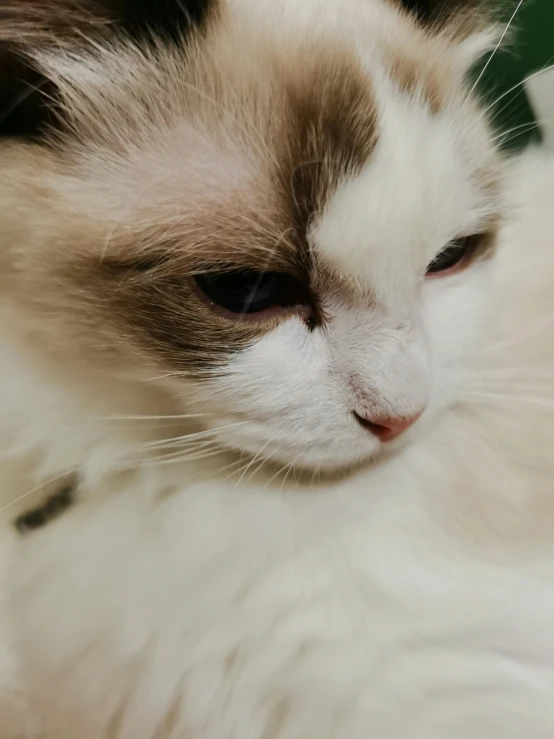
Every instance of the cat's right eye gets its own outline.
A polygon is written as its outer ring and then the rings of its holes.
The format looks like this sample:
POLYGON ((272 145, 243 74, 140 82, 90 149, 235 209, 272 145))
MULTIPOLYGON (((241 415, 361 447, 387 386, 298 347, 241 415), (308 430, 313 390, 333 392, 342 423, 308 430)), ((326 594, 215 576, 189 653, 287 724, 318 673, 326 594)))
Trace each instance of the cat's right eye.
POLYGON ((457 238, 449 243, 433 260, 429 265, 427 269, 427 277, 433 277, 451 274, 460 270, 467 265, 482 243, 485 237, 481 234, 457 238))
POLYGON ((254 270, 244 269, 200 274, 195 277, 196 286, 210 303, 230 313, 240 315, 255 315, 275 311, 280 309, 310 306, 306 288, 299 282, 285 273, 273 272, 259 272, 254 270))

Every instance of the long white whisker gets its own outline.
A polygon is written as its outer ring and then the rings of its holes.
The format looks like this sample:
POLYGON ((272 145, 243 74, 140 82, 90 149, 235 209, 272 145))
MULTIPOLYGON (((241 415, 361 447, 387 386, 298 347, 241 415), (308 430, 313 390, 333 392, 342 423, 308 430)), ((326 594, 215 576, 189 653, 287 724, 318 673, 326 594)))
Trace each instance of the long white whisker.
POLYGON ((285 485, 291 470, 295 470, 295 464, 298 457, 298 455, 296 455, 292 462, 291 462, 283 480, 280 489, 280 491, 282 491, 285 485))
POLYGON ((311 486, 314 485, 314 481, 317 474, 318 479, 319 483, 320 481, 321 464, 318 464, 314 470, 310 483, 311 486))
POLYGON ((487 61, 470 91, 469 95, 472 95, 478 85, 493 59, 501 45, 524 1, 525 0, 519 0, 517 5, 498 42, 493 51, 490 55, 487 61))
MULTIPOLYGON (((276 434, 271 438, 264 444, 253 458, 246 467, 244 471, 239 479, 236 484, 235 489, 239 486, 244 477, 250 468, 262 454, 265 449, 274 441, 278 434, 276 434)), ((267 457, 264 457, 262 461, 262 465, 267 461, 267 457)), ((254 472, 254 473, 258 471, 261 467, 258 467, 254 472)))
POLYGON ((58 475, 40 483, 40 484, 16 498, 2 508, 0 508, 0 513, 4 512, 22 500, 52 483, 62 479, 76 472, 77 468, 72 468, 58 475))
POLYGON ((226 471, 231 470, 225 479, 231 478, 234 474, 240 474, 246 465, 243 464, 242 459, 242 454, 241 458, 230 463, 226 465, 218 470, 218 474, 226 471))
POLYGON ((524 79, 499 96, 482 111, 479 118, 483 117, 503 99, 508 95, 522 87, 529 81, 534 78, 554 68, 554 64, 553 64, 528 76, 524 79))
POLYGON ((280 467, 277 471, 266 483, 265 488, 269 487, 273 481, 277 478, 286 470, 291 466, 287 463, 280 467))
POLYGON ((253 470, 249 478, 249 481, 257 474, 259 473, 267 462, 271 460, 271 457, 264 456, 261 460, 260 464, 253 470))
POLYGON ((212 436, 217 432, 234 428, 245 424, 247 422, 239 422, 230 424, 201 431, 187 434, 181 436, 171 437, 167 439, 147 442, 137 444, 134 448, 147 449, 174 443, 192 441, 192 440, 201 439, 212 436))
POLYGON ((118 415, 98 417, 99 420, 116 421, 139 420, 143 420, 147 421, 154 420, 165 420, 169 421, 203 417, 208 414, 203 413, 196 413, 192 414, 180 414, 158 415, 118 415))
POLYGON ((194 460, 205 454, 210 454, 216 452, 220 452, 221 447, 217 446, 213 446, 211 447, 188 450, 181 450, 160 454, 156 456, 149 457, 144 460, 144 464, 154 464, 162 461, 171 460, 194 460))
POLYGON ((221 448, 214 451, 190 455, 168 455, 159 459, 147 460, 142 463, 144 467, 153 466, 161 466, 171 464, 183 463, 200 460, 220 455, 226 451, 225 449, 221 448))
POLYGON ((546 121, 541 121, 541 123, 529 123, 521 124, 501 133, 493 138, 493 143, 500 140, 502 145, 518 137, 519 136, 541 127, 541 124, 547 123, 553 121, 554 119, 551 119, 546 121), (515 136, 509 136, 514 132, 520 130, 520 133, 515 136))
POLYGON ((220 449, 222 446, 215 441, 211 440, 202 442, 183 447, 183 446, 164 447, 160 449, 155 450, 156 453, 147 455, 144 459, 148 460, 159 459, 174 456, 183 456, 216 449, 220 449))
POLYGON ((203 432, 198 436, 190 434, 190 438, 186 437, 170 437, 165 439, 146 442, 142 442, 125 450, 124 453, 131 451, 146 451, 178 446, 184 449, 191 446, 195 446, 201 443, 209 443, 213 440, 210 434, 203 432))

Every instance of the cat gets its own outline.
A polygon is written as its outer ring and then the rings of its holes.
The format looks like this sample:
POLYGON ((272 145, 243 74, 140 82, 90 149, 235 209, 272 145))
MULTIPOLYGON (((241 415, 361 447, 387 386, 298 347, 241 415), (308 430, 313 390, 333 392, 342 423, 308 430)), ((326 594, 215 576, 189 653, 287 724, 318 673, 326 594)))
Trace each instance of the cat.
POLYGON ((498 28, 474 3, 385 0, 136 0, 5 0, 0 7, 0 85, 4 114, 0 150, 1 623, 5 666, 0 675, 0 706, 13 734, 42 730, 53 739, 548 739, 554 735, 554 579, 552 442, 554 161, 539 149, 507 162, 467 77, 472 64, 497 42, 498 28))

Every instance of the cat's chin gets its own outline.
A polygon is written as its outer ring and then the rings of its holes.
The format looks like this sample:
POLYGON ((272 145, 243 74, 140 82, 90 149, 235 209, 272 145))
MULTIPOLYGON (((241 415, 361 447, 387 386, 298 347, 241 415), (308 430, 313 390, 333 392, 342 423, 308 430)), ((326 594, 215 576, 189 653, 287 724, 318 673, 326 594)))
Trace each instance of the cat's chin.
POLYGON ((398 452, 407 445, 399 441, 390 445, 376 444, 370 451, 364 450, 355 455, 349 454, 338 455, 336 449, 331 452, 327 449, 315 450, 311 446, 303 450, 299 446, 294 451, 287 447, 261 451, 262 444, 253 442, 236 447, 226 447, 236 460, 241 462, 240 471, 246 470, 245 479, 262 477, 279 485, 287 481, 297 483, 301 486, 339 480, 376 465, 398 452))

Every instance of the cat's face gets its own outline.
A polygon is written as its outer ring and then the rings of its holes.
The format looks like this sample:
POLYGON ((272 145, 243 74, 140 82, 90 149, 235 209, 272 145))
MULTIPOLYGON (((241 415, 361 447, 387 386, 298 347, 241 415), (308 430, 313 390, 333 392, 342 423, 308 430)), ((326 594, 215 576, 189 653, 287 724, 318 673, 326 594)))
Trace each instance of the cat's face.
POLYGON ((336 469, 363 462, 423 431, 426 423, 455 401, 484 320, 498 215, 496 157, 481 114, 469 97, 463 78, 478 42, 461 27, 431 34, 394 2, 309 0, 300 8, 288 0, 270 3, 227 0, 210 9, 196 39, 181 46, 169 42, 148 47, 101 41, 85 50, 47 48, 42 55, 43 69, 67 108, 61 149, 25 144, 6 144, 2 168, 15 179, 19 214, 3 213, 8 238, 4 288, 46 352, 63 354, 64 366, 103 378, 104 391, 115 405, 122 377, 166 393, 162 413, 190 413, 226 447, 311 469, 336 469))

